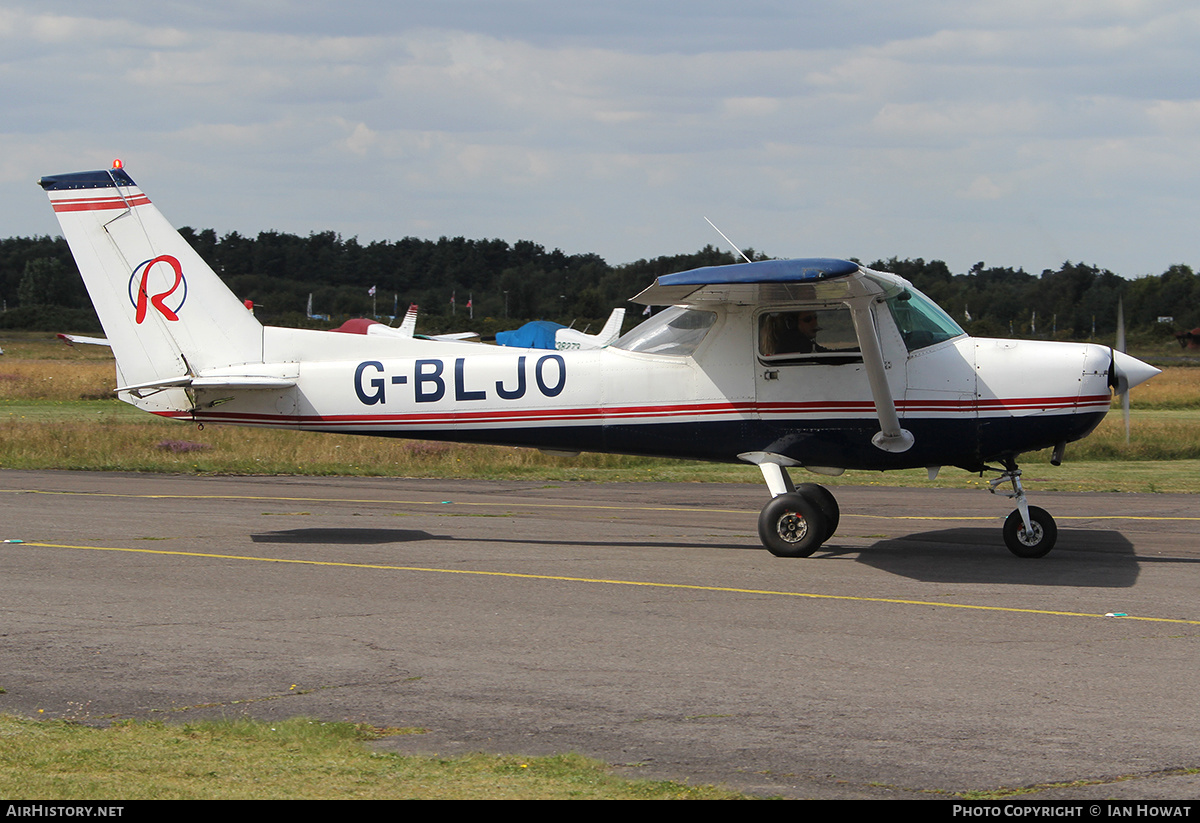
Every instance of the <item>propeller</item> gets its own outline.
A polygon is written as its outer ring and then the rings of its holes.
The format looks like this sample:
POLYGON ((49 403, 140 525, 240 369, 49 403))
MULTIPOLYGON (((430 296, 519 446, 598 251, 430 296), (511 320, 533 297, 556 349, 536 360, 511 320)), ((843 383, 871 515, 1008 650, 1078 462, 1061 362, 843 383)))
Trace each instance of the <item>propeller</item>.
MULTIPOLYGON (((1118 386, 1124 381, 1124 388, 1119 390, 1122 400, 1122 411, 1125 430, 1125 441, 1128 446, 1130 439, 1130 407, 1128 378, 1123 378, 1118 372, 1118 386)), ((1116 350, 1122 353, 1126 353, 1125 323, 1123 309, 1123 297, 1118 298, 1118 308, 1116 350)), ((1114 353, 1114 364, 1116 358, 1114 353)))
POLYGON ((1125 353, 1126 344, 1123 300, 1119 298, 1118 307, 1118 324, 1116 346, 1110 350, 1112 355, 1108 378, 1108 384, 1122 400, 1123 421, 1125 426, 1126 444, 1130 439, 1130 416, 1129 389, 1160 373, 1160 370, 1125 353))

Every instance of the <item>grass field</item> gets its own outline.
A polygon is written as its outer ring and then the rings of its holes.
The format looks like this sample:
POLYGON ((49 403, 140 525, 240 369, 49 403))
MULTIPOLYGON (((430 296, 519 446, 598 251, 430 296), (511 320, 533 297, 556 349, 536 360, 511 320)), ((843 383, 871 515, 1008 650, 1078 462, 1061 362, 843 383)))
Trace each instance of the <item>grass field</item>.
POLYGON ((171 725, 148 722, 119 722, 104 730, 62 721, 34 721, 0 716, 0 792, 11 810, 15 800, 45 800, 320 799, 746 799, 742 795, 712 786, 693 786, 665 781, 629 780, 612 775, 604 764, 573 754, 533 758, 479 754, 448 759, 408 756, 372 749, 369 741, 422 730, 386 729, 301 718, 272 723, 232 720, 171 725))

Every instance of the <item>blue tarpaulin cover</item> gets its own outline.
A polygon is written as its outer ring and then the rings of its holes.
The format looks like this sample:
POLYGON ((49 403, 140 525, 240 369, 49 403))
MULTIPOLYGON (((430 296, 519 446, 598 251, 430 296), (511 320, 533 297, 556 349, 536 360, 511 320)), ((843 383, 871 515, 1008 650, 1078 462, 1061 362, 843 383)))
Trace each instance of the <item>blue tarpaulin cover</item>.
POLYGON ((552 350, 556 349, 555 338, 556 331, 567 327, 550 321, 530 321, 517 330, 496 333, 496 341, 499 346, 546 349, 552 350))

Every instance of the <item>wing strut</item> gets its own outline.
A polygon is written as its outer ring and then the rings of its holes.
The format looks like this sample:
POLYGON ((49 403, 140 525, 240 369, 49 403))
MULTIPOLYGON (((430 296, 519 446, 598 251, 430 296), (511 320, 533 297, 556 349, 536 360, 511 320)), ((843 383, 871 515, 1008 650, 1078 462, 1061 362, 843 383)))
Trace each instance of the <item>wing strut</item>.
POLYGON ((877 414, 882 430, 872 437, 872 443, 881 450, 892 453, 906 452, 914 443, 914 435, 901 427, 888 383, 882 353, 882 348, 872 314, 870 301, 856 300, 851 302, 852 315, 877 414))

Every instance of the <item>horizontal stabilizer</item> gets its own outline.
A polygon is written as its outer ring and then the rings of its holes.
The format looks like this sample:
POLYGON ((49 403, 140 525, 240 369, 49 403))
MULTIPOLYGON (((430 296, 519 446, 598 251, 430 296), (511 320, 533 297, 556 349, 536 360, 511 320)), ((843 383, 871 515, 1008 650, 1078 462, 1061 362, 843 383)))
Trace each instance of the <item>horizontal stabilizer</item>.
POLYGON ((111 347, 111 343, 107 339, 61 333, 57 333, 56 337, 64 341, 69 347, 76 343, 111 347))
POLYGON ((114 392, 138 392, 158 390, 170 388, 189 388, 203 390, 221 390, 225 389, 244 390, 285 389, 296 385, 295 379, 277 377, 262 375, 230 375, 207 377, 184 376, 118 387, 114 392))

